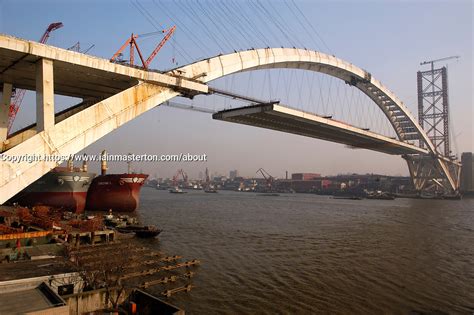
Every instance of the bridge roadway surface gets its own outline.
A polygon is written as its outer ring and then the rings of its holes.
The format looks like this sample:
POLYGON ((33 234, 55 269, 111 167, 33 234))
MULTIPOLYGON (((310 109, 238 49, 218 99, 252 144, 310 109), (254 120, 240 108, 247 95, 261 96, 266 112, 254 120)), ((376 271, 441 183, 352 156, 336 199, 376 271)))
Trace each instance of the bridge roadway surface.
POLYGON ((221 111, 214 114, 214 119, 270 129, 314 138, 326 140, 347 145, 352 147, 368 149, 394 155, 398 155, 428 153, 428 151, 411 144, 397 140, 335 120, 284 106, 274 103, 260 104, 221 111))

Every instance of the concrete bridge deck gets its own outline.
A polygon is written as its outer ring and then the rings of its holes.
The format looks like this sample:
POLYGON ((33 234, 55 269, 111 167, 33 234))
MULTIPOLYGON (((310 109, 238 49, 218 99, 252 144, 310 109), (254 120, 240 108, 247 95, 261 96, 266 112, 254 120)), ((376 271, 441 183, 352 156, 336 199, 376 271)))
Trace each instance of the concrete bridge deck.
POLYGON ((335 120, 287 107, 274 103, 267 103, 232 109, 221 111, 213 115, 214 119, 237 123, 285 132, 334 142, 348 145, 354 147, 368 149, 394 155, 417 154, 428 154, 427 150, 405 142, 403 142, 335 120))

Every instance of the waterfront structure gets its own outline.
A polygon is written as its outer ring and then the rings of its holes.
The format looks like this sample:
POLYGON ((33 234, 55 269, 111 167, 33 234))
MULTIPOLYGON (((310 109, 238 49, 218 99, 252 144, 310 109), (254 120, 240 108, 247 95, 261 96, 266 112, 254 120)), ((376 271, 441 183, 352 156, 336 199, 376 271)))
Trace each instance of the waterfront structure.
POLYGON ((313 173, 293 173, 291 177, 292 180, 309 180, 316 179, 321 177, 321 174, 313 173))
MULTIPOLYGON (((398 139, 389 138, 324 117, 306 113, 275 104, 262 104, 213 114, 214 119, 238 122, 331 141, 402 156, 407 162, 416 191, 436 191, 447 194, 458 193, 460 163, 438 151, 416 119, 398 97, 368 72, 334 56, 311 50, 294 48, 270 48, 242 51, 203 60, 163 73, 123 65, 99 58, 5 35, 0 35, 0 82, 2 86, 0 129, 7 128, 10 97, 13 86, 37 91, 37 123, 6 137, 1 138, 1 153, 13 156, 30 155, 68 155, 76 153, 127 122, 176 96, 194 97, 199 94, 234 94, 209 87, 207 83, 223 76, 243 71, 276 68, 303 69, 324 73, 342 80, 365 93, 384 113, 397 135, 398 139), (84 101, 55 115, 54 94, 78 97, 84 101), (414 144, 413 139, 425 143, 423 148, 414 144)), ((56 161, 40 160, 39 161, 14 163, 7 161, 0 161, 0 203, 4 202, 56 166, 56 161)))
POLYGON ((474 193, 474 154, 471 152, 463 152, 461 158, 462 165, 461 176, 461 192, 466 193, 474 193))
POLYGON ((238 171, 236 170, 231 170, 229 173, 229 179, 233 180, 237 177, 239 176, 238 173, 238 171))

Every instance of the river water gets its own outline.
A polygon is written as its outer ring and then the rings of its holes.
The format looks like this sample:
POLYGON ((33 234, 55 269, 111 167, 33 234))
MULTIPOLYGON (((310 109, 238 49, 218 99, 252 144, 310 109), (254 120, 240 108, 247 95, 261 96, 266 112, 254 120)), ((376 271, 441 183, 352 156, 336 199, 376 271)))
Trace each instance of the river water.
POLYGON ((186 194, 174 194, 143 187, 141 199, 140 216, 145 223, 157 225, 164 230, 158 239, 150 241, 150 245, 171 254, 179 254, 190 260, 195 258, 203 261, 191 283, 196 286, 191 292, 177 294, 169 300, 186 310, 187 314, 315 314, 323 313, 342 314, 411 314, 426 313, 474 314, 474 198, 457 201, 398 199, 394 201, 378 200, 342 200, 307 194, 291 194, 278 196, 258 196, 252 193, 224 192, 209 194, 199 191, 191 191, 186 194))

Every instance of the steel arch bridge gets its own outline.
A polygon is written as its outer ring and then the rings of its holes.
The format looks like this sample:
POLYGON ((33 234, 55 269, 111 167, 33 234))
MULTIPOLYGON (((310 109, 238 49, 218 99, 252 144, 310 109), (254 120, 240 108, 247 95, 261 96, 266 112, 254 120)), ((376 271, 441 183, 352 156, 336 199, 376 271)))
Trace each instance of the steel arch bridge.
MULTIPOLYGON (((206 83, 224 76, 245 71, 276 68, 299 69, 323 73, 342 80, 364 92, 384 114, 398 136, 397 145, 412 148, 401 155, 407 162, 415 188, 419 191, 440 190, 447 194, 457 194, 459 189, 460 163, 439 153, 417 121, 400 99, 368 72, 350 63, 330 55, 305 49, 279 48, 251 49, 202 60, 164 73, 155 72, 113 63, 107 60, 0 34, 0 81, 3 85, 3 99, 0 114, 0 137, 3 154, 16 155, 29 154, 62 155, 75 154, 105 135, 141 114, 177 96, 192 97, 196 95, 213 93, 206 83), (37 91, 37 123, 8 137, 4 131, 5 109, 9 102, 12 86, 37 91), (83 98, 84 102, 58 114, 54 115, 54 93, 83 98), (418 146, 414 145, 412 141, 418 141, 418 146)), ((42 161, 15 163, 0 161, 1 176, 0 181, 0 204, 57 165, 54 161, 42 161)))

